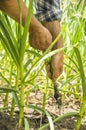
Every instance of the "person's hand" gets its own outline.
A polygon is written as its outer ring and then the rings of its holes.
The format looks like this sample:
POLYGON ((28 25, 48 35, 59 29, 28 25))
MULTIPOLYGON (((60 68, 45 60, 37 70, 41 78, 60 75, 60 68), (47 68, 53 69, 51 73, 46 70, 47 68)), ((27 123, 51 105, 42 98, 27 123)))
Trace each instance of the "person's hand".
POLYGON ((52 36, 48 30, 49 29, 47 29, 42 25, 38 22, 36 22, 33 24, 35 25, 30 28, 29 37, 29 42, 32 47, 39 50, 45 51, 49 46, 52 42, 52 36))
MULTIPOLYGON (((47 73, 49 78, 52 79, 53 82, 55 82, 57 78, 61 75, 63 68, 63 52, 60 52, 56 54, 51 57, 51 62, 50 63, 46 63, 46 67, 47 73)), ((53 21, 51 22, 47 22, 43 24, 50 32, 52 35, 53 40, 56 38, 60 31, 60 23, 57 21, 53 21)), ((53 48, 53 50, 58 49, 63 47, 62 40, 62 36, 58 41, 53 48)))

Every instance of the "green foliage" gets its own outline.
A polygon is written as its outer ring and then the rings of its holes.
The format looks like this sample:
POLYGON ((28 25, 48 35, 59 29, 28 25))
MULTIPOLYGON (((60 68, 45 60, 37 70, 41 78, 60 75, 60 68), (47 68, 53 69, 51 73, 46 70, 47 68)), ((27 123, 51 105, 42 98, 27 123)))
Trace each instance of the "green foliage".
MULTIPOLYGON (((66 117, 78 115, 77 113, 71 113, 64 115, 61 116, 53 121, 52 118, 48 112, 44 109, 46 105, 47 96, 50 96, 47 94, 48 90, 52 90, 52 85, 51 81, 47 78, 46 73, 44 67, 44 62, 49 60, 50 57, 55 54, 63 50, 64 50, 64 67, 63 74, 59 77, 57 82, 58 82, 60 86, 59 89, 63 95, 64 101, 67 94, 75 96, 74 97, 74 101, 77 96, 81 102, 82 100, 82 105, 79 111, 79 114, 76 126, 76 130, 78 130, 80 126, 82 117, 85 109, 86 103, 86 78, 85 74, 86 68, 86 60, 85 58, 86 50, 86 1, 84 0, 62 0, 61 2, 63 13, 63 15, 61 25, 62 31, 52 43, 50 47, 43 53, 33 49, 29 45, 27 40, 28 36, 28 27, 29 29, 31 15, 33 11, 33 2, 34 1, 30 0, 28 11, 28 15, 24 29, 21 25, 22 24, 21 17, 22 17, 20 5, 18 0, 18 3, 20 11, 20 25, 18 24, 8 17, 3 15, 4 14, 0 13, 0 93, 4 98, 5 99, 3 108, 0 108, 0 110, 10 109, 11 113, 11 116, 13 116, 15 108, 16 107, 18 107, 20 112, 19 118, 19 126, 21 126, 24 116, 24 109, 25 107, 34 109, 35 110, 40 111, 47 116, 49 123, 49 124, 38 129, 40 130, 44 129, 50 125, 50 130, 54 130, 54 128, 53 123, 62 119, 66 117), (26 105, 25 98, 29 98, 30 93, 34 90, 38 90, 42 92, 44 96, 42 104, 42 108, 37 106, 26 105), (62 49, 54 50, 56 51, 51 51, 52 46, 56 43, 61 35, 63 35, 64 46, 62 49), (9 107, 8 102, 9 104, 9 98, 10 94, 12 98, 11 101, 12 103, 12 107, 9 107), (79 93, 80 87, 81 89, 81 93, 83 93, 83 97, 79 93)), ((26 118, 24 119, 25 125, 25 130, 29 130, 29 125, 26 118)), ((28 2, 26 1, 26 2, 28 6, 28 2)))

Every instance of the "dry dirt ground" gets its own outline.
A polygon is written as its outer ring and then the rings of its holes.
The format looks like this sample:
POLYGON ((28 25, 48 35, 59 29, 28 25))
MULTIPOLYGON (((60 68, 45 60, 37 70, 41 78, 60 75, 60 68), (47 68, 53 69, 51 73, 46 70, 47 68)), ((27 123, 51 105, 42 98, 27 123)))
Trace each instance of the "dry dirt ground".
MULTIPOLYGON (((70 96, 66 97, 66 98, 61 108, 59 110, 58 105, 55 101, 52 95, 51 98, 50 96, 48 100, 47 98, 47 102, 46 109, 50 114, 53 117, 51 118, 55 118, 57 117, 61 114, 63 114, 69 112, 77 112, 79 109, 80 104, 77 100, 75 103, 72 96, 70 96)), ((10 112, 8 111, 0 111, 0 130, 18 130, 17 126, 18 122, 18 118, 19 114, 18 110, 16 110, 13 118, 10 118, 10 112)), ((41 114, 38 112, 34 110, 30 109, 25 109, 25 118, 26 116, 29 122, 30 128, 30 130, 38 130, 39 127, 40 129, 40 126, 41 114)), ((76 117, 70 117, 68 118, 60 120, 62 121, 57 122, 54 124, 55 130, 74 130, 75 123, 76 121, 76 117)), ((33 92, 30 97, 30 99, 29 103, 32 103, 36 105, 41 106, 41 102, 40 99, 42 99, 42 94, 39 92, 36 93, 36 96, 34 92, 33 92)), ((83 119, 82 124, 80 130, 86 130, 86 120, 84 117, 84 121, 83 119)), ((48 122, 46 117, 44 118, 43 119, 42 123, 45 124, 48 122)), ((45 130, 50 130, 50 128, 46 128, 45 130)), ((1 107, 3 103, 0 103, 0 105, 1 107)), ((25 128, 21 129, 24 130, 24 129, 25 128)))

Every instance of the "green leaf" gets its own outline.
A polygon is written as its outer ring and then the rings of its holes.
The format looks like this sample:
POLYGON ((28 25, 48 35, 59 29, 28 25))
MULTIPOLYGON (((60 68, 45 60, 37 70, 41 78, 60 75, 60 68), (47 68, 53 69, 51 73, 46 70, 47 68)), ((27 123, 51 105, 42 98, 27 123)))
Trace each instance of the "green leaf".
POLYGON ((81 56, 79 51, 78 48, 74 47, 74 50, 76 54, 78 62, 80 73, 81 80, 82 84, 83 94, 83 99, 86 100, 86 82, 85 78, 84 69, 82 62, 81 56))
POLYGON ((25 128, 25 130, 30 130, 29 125, 27 118, 24 118, 25 128))
POLYGON ((49 122, 50 128, 50 130, 54 130, 54 126, 53 123, 52 118, 48 112, 44 109, 40 107, 32 105, 28 104, 30 105, 26 105, 26 107, 31 108, 35 110, 41 111, 44 115, 45 113, 47 117, 49 122))
POLYGON ((27 17, 24 29, 23 35, 21 41, 20 54, 20 62, 22 62, 24 57, 24 55, 26 44, 26 40, 29 29, 31 16, 32 15, 33 7, 33 0, 30 0, 29 3, 29 5, 27 17))
POLYGON ((0 32, 0 40, 3 42, 1 42, 6 51, 8 50, 8 51, 12 58, 18 66, 20 65, 19 60, 19 56, 17 48, 15 45, 16 40, 15 39, 13 35, 12 36, 12 31, 3 18, 2 14, 0 17, 0 25, 2 32, 0 32))

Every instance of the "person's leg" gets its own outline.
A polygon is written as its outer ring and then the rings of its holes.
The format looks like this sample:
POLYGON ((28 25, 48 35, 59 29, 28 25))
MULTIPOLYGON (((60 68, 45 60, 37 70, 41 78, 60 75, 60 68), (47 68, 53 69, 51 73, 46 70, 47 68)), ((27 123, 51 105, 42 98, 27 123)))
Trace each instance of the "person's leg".
MULTIPOLYGON (((51 67, 53 74, 50 75, 49 70, 48 72, 53 82, 56 81, 57 78, 61 75, 63 68, 63 52, 60 52, 58 53, 53 56, 52 55, 51 61, 51 65, 52 69, 51 67)), ((60 32, 60 22, 57 20, 58 21, 46 22, 42 24, 49 30, 52 35, 52 39, 55 40, 55 39, 58 35, 60 32)), ((55 45, 54 44, 53 50, 62 48, 63 47, 62 36, 55 45)), ((50 69, 50 65, 48 63, 47 69, 50 69)))
MULTIPOLYGON (((59 0, 40 0, 40 1, 38 0, 36 3, 36 7, 37 13, 36 11, 36 16, 44 26, 45 27, 49 30, 52 35, 53 40, 55 39, 60 32, 60 27, 61 13, 59 0)), ((59 106, 60 105, 62 104, 61 95, 58 90, 58 84, 56 82, 57 78, 61 75, 63 68, 63 52, 59 52, 61 53, 58 53, 52 56, 51 59, 51 63, 46 63, 46 68, 48 75, 53 82, 54 84, 54 96, 59 106)), ((62 36, 58 41, 53 48, 54 50, 57 49, 61 48, 63 47, 62 38, 62 36)))
MULTIPOLYGON (((48 47, 52 41, 52 37, 49 31, 44 27, 42 25, 33 15, 31 18, 31 19, 29 31, 29 33, 30 31, 29 36, 30 34, 29 39, 31 46, 37 49, 41 50, 45 50, 47 47, 48 49, 48 47)), ((18 6, 17 0, 0 0, 0 10, 4 12, 10 16, 15 20, 18 22, 20 21, 20 12, 18 6)), ((22 15, 22 23, 24 27, 26 19, 27 18, 28 10, 26 6, 25 5, 22 0, 20 0, 20 3, 22 15)))
MULTIPOLYGON (((49 30, 52 35, 53 40, 55 39, 60 32, 60 27, 61 13, 62 13, 60 9, 60 4, 59 0, 41 0, 39 1, 40 0, 36 1, 36 16, 44 26, 45 27, 49 30)), ((63 65, 63 52, 59 52, 61 53, 56 54, 53 56, 52 57, 51 61, 51 65, 53 72, 53 74, 51 74, 50 70, 51 70, 50 66, 48 63, 47 69, 49 77, 54 81, 52 82, 56 81, 56 80, 60 75, 62 73, 63 65)), ((58 41, 53 48, 54 49, 58 49, 63 47, 62 38, 62 36, 58 41)))

